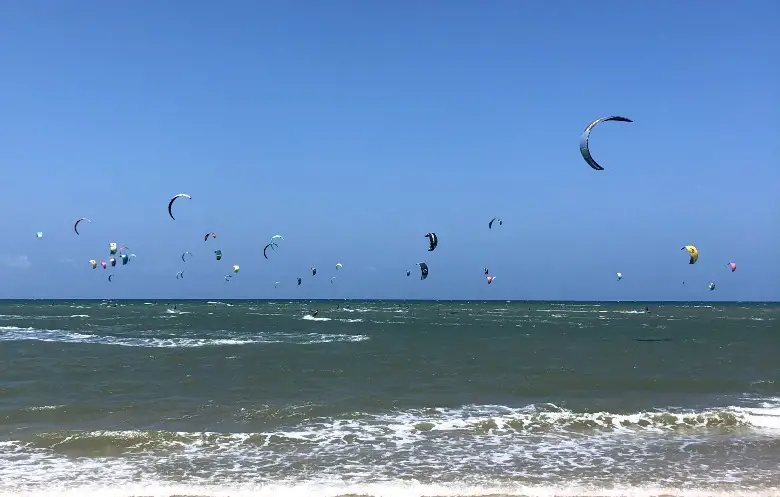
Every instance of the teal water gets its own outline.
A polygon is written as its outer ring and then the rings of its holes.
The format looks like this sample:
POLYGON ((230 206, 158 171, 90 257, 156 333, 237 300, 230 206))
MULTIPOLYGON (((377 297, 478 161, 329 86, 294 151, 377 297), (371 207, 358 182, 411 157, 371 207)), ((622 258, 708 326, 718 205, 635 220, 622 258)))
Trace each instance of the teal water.
POLYGON ((305 496, 664 495, 778 495, 780 488, 780 304, 480 302, 294 301, 178 302, 0 301, 0 495, 305 496))

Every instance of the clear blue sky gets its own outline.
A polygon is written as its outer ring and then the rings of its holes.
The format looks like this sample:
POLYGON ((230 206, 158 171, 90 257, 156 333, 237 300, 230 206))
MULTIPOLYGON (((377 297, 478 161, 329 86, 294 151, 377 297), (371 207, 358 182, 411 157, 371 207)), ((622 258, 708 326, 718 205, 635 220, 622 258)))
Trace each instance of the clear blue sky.
POLYGON ((195 298, 322 298, 673 299, 780 300, 780 1, 758 0, 743 4, 723 1, 591 2, 452 1, 126 2, 51 2, 14 0, 0 3, 0 162, 2 169, 3 236, 0 240, 0 297, 195 298), (635 123, 604 123, 591 135, 591 150, 606 171, 592 171, 579 155, 578 138, 589 121, 608 114, 631 117, 635 123), (108 271, 90 269, 88 259, 107 259, 110 241, 129 245, 138 257, 107 281, 108 271), (263 244, 276 232, 287 238, 267 261, 262 257, 263 244), (167 200, 179 191, 193 195, 175 205, 175 222, 166 213, 167 200), (697 244, 701 260, 690 267, 681 245, 697 244), (80 215, 93 219, 78 238, 71 227, 80 215), (440 235, 438 250, 427 253, 427 231, 440 235), (235 262, 242 272, 228 284, 221 278, 235 262), (417 261, 427 261, 431 277, 420 282, 417 261), (486 264, 498 278, 488 288, 481 270, 486 264), (505 224, 489 232, 487 222, 497 214, 505 224), (338 261, 345 265, 334 285, 328 283, 338 261), (221 247, 226 257, 217 264, 210 251, 221 247), (184 265, 179 257, 185 249, 196 255, 184 265), (218 239, 203 244, 206 231, 216 231, 218 239), (725 266, 731 258, 740 265, 733 275, 725 266), (706 291, 711 278, 719 284, 715 292, 706 291), (308 272, 312 263, 320 270, 315 279, 308 272), (184 281, 174 279, 180 269, 187 270, 184 281))

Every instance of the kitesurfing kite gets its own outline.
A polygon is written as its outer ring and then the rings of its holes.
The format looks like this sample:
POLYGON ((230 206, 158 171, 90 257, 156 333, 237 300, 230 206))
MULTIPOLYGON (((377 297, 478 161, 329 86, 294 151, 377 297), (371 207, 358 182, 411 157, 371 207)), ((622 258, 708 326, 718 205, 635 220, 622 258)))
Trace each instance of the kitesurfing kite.
POLYGON ((483 270, 484 274, 487 275, 489 274, 489 269, 486 267, 484 267, 483 270))
POLYGON ((117 243, 111 242, 109 245, 110 255, 115 255, 117 252, 117 243))
POLYGON ((297 280, 297 285, 300 286, 302 282, 302 278, 298 277, 297 280))
POLYGON ((732 261, 727 264, 728 265, 726 266, 731 268, 731 272, 735 272, 736 268, 736 263, 732 261))
POLYGON ((86 221, 90 223, 92 222, 91 220, 85 217, 82 217, 77 220, 74 225, 74 230, 77 235, 81 235, 80 234, 78 230, 79 223, 83 221, 86 221))
POLYGON ((183 277, 183 271, 180 271, 176 273, 176 279, 184 278, 183 277))
POLYGON ((428 276, 429 270, 428 265, 424 262, 419 262, 415 264, 420 267, 421 273, 421 280, 425 280, 428 276))
POLYGON ((233 265, 233 272, 236 274, 238 274, 240 269, 239 265, 233 265))
POLYGON ((336 269, 338 270, 344 266, 341 263, 337 263, 336 265, 336 269))
POLYGON ((497 277, 493 276, 488 276, 486 277, 487 283, 488 285, 492 284, 492 281, 497 277))
POLYGON ((267 252, 267 250, 270 246, 273 250, 273 243, 269 243, 267 244, 266 244, 263 250, 263 252, 264 258, 268 259, 267 252))
POLYGON ((684 246, 679 250, 687 250, 690 256, 689 264, 694 264, 697 262, 699 254, 698 250, 695 246, 691 245, 686 245, 688 246, 684 246))
POLYGON ((117 262, 115 258, 113 257, 112 256, 109 260, 110 265, 113 267, 115 267, 117 262))
POLYGON ((429 246, 428 251, 434 251, 436 248, 438 244, 438 238, 435 232, 430 232, 425 235, 425 237, 429 238, 429 246))
POLYGON ((204 237, 204 241, 206 241, 210 238, 208 237, 215 238, 216 238, 216 234, 213 232, 209 232, 211 233, 206 233, 204 237))
POLYGON ((616 273, 617 277, 617 281, 620 281, 622 278, 622 273, 620 272, 618 272, 616 273))
POLYGON ((182 253, 181 258, 183 262, 186 262, 185 256, 188 255, 193 256, 191 255, 193 254, 188 251, 184 251, 186 252, 182 253))
POLYGON ((43 232, 37 232, 36 235, 37 238, 39 239, 43 238, 43 232))
POLYGON ((589 137, 592 130, 595 126, 602 122, 610 121, 629 122, 633 122, 632 120, 625 117, 617 116, 612 116, 608 117, 604 117, 591 122, 585 129, 580 138, 580 150, 583 157, 588 164, 595 170, 603 170, 604 168, 597 163, 593 158, 589 150, 589 137))
POLYGON ((222 252, 219 248, 218 250, 215 250, 214 253, 217 261, 218 261, 222 259, 222 252))
POLYGON ((184 197, 188 199, 191 199, 191 196, 187 194, 183 193, 181 193, 174 195, 170 200, 168 206, 168 212, 170 217, 175 220, 175 218, 172 213, 172 207, 177 198, 184 197))
POLYGON ((108 277, 108 281, 110 282, 112 281, 112 277, 115 275, 111 274, 108 277))
POLYGON ((91 265, 93 269, 96 269, 97 265, 97 261, 93 259, 88 261, 90 265, 91 265))
POLYGON ((708 286, 709 290, 712 291, 714 290, 716 286, 714 282, 710 282, 708 286))
POLYGON ((407 269, 406 271, 406 275, 407 277, 410 276, 411 272, 411 271, 407 269))
POLYGON ((494 217, 489 223, 489 229, 492 229, 492 226, 495 221, 498 221, 499 226, 503 224, 503 222, 500 218, 496 217, 494 217))

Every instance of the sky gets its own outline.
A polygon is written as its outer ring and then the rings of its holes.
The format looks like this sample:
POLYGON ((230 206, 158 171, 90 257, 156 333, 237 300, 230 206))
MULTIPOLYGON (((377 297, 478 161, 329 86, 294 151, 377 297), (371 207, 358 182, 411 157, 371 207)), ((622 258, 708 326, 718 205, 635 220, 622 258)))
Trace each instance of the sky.
POLYGON ((575 8, 567 2, 466 1, 450 0, 231 2, 190 1, 128 2, 13 0, 0 3, 0 147, 2 227, 0 242, 0 298, 396 298, 421 299, 724 300, 780 300, 780 2, 757 0, 744 5, 720 0, 651 2, 592 1, 575 8), (579 155, 579 136, 590 121, 610 114, 630 117, 634 123, 603 122, 591 134, 590 151, 606 170, 593 171, 579 155), (92 270, 88 259, 109 260, 108 243, 126 244, 137 256, 127 266, 92 270), (262 248, 274 233, 286 237, 264 260, 262 248), (169 198, 184 191, 193 198, 176 200, 173 221, 166 212, 169 198), (690 266, 682 245, 697 245, 700 261, 690 266), (426 232, 438 233, 439 248, 429 253, 426 232), (82 215, 93 220, 75 235, 72 224, 82 215), (416 262, 428 263, 430 276, 421 282, 416 262), (234 263, 242 269, 229 283, 222 278, 234 263), (488 287, 482 267, 497 277, 488 287), (488 230, 494 215, 505 222, 488 230), (733 274, 726 266, 731 259, 739 265, 733 274), (180 257, 185 250, 194 254, 185 264, 180 257))

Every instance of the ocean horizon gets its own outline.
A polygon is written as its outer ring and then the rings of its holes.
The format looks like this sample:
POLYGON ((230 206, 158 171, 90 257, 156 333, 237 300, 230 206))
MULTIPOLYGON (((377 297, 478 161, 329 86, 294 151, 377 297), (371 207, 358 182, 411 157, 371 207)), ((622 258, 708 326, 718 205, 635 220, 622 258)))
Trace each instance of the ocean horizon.
POLYGON ((226 301, 245 302, 249 301, 266 302, 310 301, 337 302, 347 301, 362 302, 404 302, 415 303, 438 302, 444 303, 449 302, 501 302, 520 303, 524 302, 539 303, 591 303, 595 304, 604 303, 649 303, 658 304, 671 303, 675 304, 682 303, 731 304, 775 304, 780 302, 772 300, 593 300, 563 299, 414 299, 392 298, 227 298, 213 297, 191 298, 155 297, 113 298, 99 297, 57 297, 55 298, 0 298, 0 302, 49 301, 55 302, 78 301, 125 301, 132 302, 153 300, 158 301, 188 301, 193 302, 226 301))

